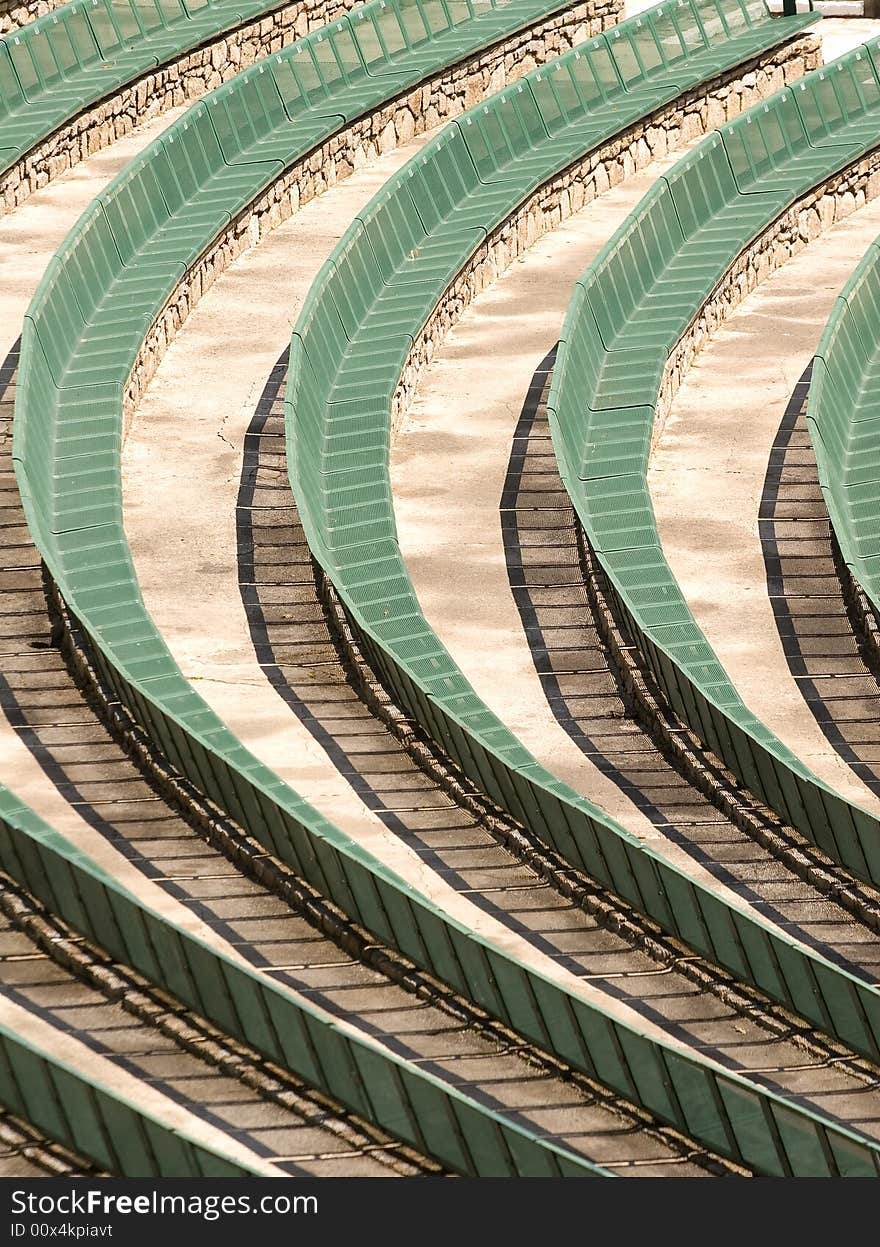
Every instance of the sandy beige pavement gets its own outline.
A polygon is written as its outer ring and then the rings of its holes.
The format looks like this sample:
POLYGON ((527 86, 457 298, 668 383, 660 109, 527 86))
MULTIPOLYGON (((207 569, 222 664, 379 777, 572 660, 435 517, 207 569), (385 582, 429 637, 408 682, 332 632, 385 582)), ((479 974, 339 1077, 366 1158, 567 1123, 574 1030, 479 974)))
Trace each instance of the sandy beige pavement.
POLYGON ((532 377, 557 341, 575 280, 659 175, 682 155, 680 150, 605 194, 541 240, 505 273, 494 287, 478 296, 436 356, 392 447, 392 488, 401 550, 426 618, 483 700, 548 768, 644 839, 658 841, 660 834, 614 782, 600 772, 559 724, 547 702, 509 584, 499 513, 513 436, 532 377))
POLYGON ((238 587, 236 508, 245 435, 270 372, 289 342, 293 324, 314 276, 357 211, 426 139, 422 136, 407 147, 391 153, 316 199, 231 267, 201 301, 166 354, 132 422, 123 450, 124 521, 146 605, 186 676, 236 734, 272 769, 339 823, 349 812, 362 843, 385 842, 385 857, 392 865, 401 846, 364 809, 316 742, 269 685, 255 655, 238 587))
POLYGON ((649 483, 662 542, 669 563, 696 618, 747 705, 802 760, 843 795, 880 814, 880 801, 857 777, 826 739, 790 673, 770 603, 758 528, 759 505, 772 446, 791 394, 811 359, 835 299, 862 253, 880 232, 880 200, 847 217, 776 273, 745 301, 701 355, 680 390, 652 454, 649 483))
POLYGON ((852 18, 823 18, 816 30, 822 35, 824 58, 826 62, 835 59, 859 44, 867 41, 880 35, 880 21, 861 17, 852 18))

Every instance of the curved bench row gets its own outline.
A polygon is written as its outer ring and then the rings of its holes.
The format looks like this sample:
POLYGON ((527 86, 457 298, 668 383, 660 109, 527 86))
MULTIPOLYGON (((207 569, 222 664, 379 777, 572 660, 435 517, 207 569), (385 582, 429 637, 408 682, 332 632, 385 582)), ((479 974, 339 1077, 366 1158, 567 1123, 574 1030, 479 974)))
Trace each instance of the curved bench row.
MULTIPOLYGON (((154 70, 282 7, 276 0, 75 0, 0 41, 0 178, 43 141, 73 119, 154 70)), ((401 87, 418 80, 431 65, 456 60, 564 7, 558 0, 373 0, 334 26, 335 37, 329 45, 325 36, 301 45, 305 55, 287 71, 295 86, 282 96, 295 113, 299 97, 309 106, 320 106, 342 79, 350 85, 362 76, 401 73, 401 87)), ((347 3, 326 5, 331 17, 347 3)), ((285 37, 294 38, 292 24, 285 37)))
MULTIPOLYGON (((25 328, 16 423, 17 470, 32 532, 65 598, 92 641, 101 673, 185 775, 262 843, 359 922, 537 1044, 679 1127, 762 1172, 828 1172, 800 1137, 816 1139, 816 1118, 735 1079, 752 1107, 762 1102, 775 1123, 748 1135, 722 1095, 707 1097, 706 1081, 732 1077, 708 1063, 658 1044, 502 954, 449 919, 327 823, 242 748, 183 679, 143 609, 124 537, 119 508, 119 440, 126 380, 151 320, 192 261, 237 210, 291 160, 323 131, 327 119, 305 117, 299 132, 275 110, 258 133, 223 134, 225 160, 186 196, 169 175, 208 142, 220 153, 213 111, 235 93, 228 89, 190 113, 103 194, 58 257, 31 309, 25 328), (155 213, 150 221, 132 218, 134 208, 155 213), (670 1062, 687 1075, 670 1074, 670 1062)), ((644 23, 636 21, 612 41, 598 40, 586 74, 599 66, 623 94, 616 63, 640 41, 644 23)), ((258 68, 240 78, 237 105, 250 117, 277 80, 258 68)), ((675 96, 679 87, 667 80, 647 84, 648 101, 675 96)), ((799 24, 764 33, 764 41, 777 42, 799 24)), ((717 57, 719 46, 702 33, 702 47, 717 57)), ((345 91, 338 92, 339 108, 353 111, 345 91)))
POLYGON ((877 453, 877 432, 880 425, 880 375, 877 328, 880 323, 880 242, 872 244, 836 302, 814 358, 807 408, 807 423, 815 451, 820 482, 839 549, 852 576, 866 594, 876 612, 880 607, 880 457, 877 453))
POLYGON ((280 8, 276 0, 149 0, 73 0, 0 40, 0 177, 42 141, 90 107, 122 90, 124 86, 250 21, 256 20, 280 8))
MULTIPOLYGON (((577 143, 566 142, 566 125, 557 124, 551 137, 535 123, 535 145, 515 140, 527 131, 522 118, 535 118, 535 97, 522 97, 534 84, 540 92, 553 77, 542 69, 451 126, 386 187, 346 233, 311 291, 292 338, 287 396, 289 473, 310 548, 336 588, 354 632, 371 665, 399 702, 478 786, 563 856, 699 951, 865 1053, 876 1056, 878 990, 873 983, 848 974, 686 876, 541 767, 479 699, 428 625, 411 586, 398 546, 388 474, 388 443, 394 396, 415 341, 448 285, 475 255, 486 231, 505 221, 532 189, 569 161, 577 143)), ((600 107, 589 111, 594 136, 603 133, 600 107)), ((560 57, 559 72, 590 55, 560 57)), ((740 125, 745 130, 754 120, 746 113, 740 125)))
POLYGON ((130 1177, 158 1177, 223 1178, 253 1176, 266 1172, 259 1168, 251 1169, 213 1151, 138 1108, 113 1089, 86 1076, 41 1047, 17 1035, 6 1025, 0 1022, 0 1105, 34 1126, 48 1138, 87 1158, 112 1175, 130 1177))
MULTIPOLYGON (((244 1042, 354 1112, 456 1172, 473 1176, 591 1176, 605 1171, 514 1124, 429 1073, 357 1034, 315 1005, 249 967, 219 953, 145 905, 6 792, 0 801, 0 867, 79 933, 121 963, 130 966, 230 1035, 244 1042)), ((611 1031, 604 1042, 614 1046, 611 1031)), ((23 1114, 40 1126, 40 1119, 23 1114)))
POLYGON ((857 49, 778 94, 743 119, 725 127, 666 175, 608 244, 579 283, 563 331, 548 406, 552 432, 564 482, 611 587, 612 598, 673 709, 748 788, 826 854, 860 878, 880 883, 880 826, 877 819, 821 782, 747 709, 697 625, 664 558, 647 487, 646 473, 656 405, 668 360, 719 282, 747 247, 802 197, 876 148, 880 131, 880 88, 875 61, 880 55, 880 43, 857 49))

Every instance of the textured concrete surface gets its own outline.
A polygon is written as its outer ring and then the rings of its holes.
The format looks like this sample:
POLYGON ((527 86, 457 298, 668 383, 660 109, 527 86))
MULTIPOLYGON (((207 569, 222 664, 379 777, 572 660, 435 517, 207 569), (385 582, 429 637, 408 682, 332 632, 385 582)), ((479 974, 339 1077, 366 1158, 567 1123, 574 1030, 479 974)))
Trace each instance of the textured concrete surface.
POLYGON ((575 279, 672 158, 667 159, 610 192, 543 239, 489 290, 479 294, 431 365, 413 406, 392 447, 392 482, 400 546, 427 619, 482 698, 544 765, 682 868, 728 897, 735 898, 650 822, 623 791, 582 753, 554 717, 547 703, 509 586, 499 515, 512 438, 532 376, 556 342, 575 279))
POLYGON ((748 706, 815 772, 844 795, 880 813, 880 803, 832 748, 805 702, 789 670, 767 592, 766 572, 758 531, 758 510, 771 449, 793 390, 810 361, 836 297, 862 253, 880 232, 880 204, 876 201, 834 227, 749 296, 700 356, 678 393, 653 454, 649 481, 663 546, 671 566, 698 621, 748 706))
POLYGON ((817 28, 822 38, 825 62, 835 59, 859 44, 876 37, 880 34, 880 21, 859 17, 848 18, 842 17, 823 17, 817 28))
MULTIPOLYGON (((195 309, 177 340, 172 344, 131 423, 122 454, 125 525, 146 605, 188 679, 249 747, 301 793, 339 821, 349 812, 356 825, 367 814, 309 733, 294 718, 267 682, 255 656, 239 594, 235 505, 240 479, 244 436, 272 367, 287 345, 304 298, 315 275, 356 212, 426 139, 422 136, 314 200, 223 275, 195 309)), ((367 820, 377 837, 385 836, 378 822, 367 820)), ((370 840, 372 833, 361 828, 357 838, 370 840)))
POLYGON ((495 287, 479 295, 432 362, 416 400, 398 432, 392 450, 392 488, 401 550, 426 617, 481 697, 542 763, 644 839, 656 840, 659 834, 619 788, 589 761, 555 719, 543 692, 509 585, 499 515, 512 438, 532 376, 557 341, 576 278, 656 179, 682 152, 659 161, 606 194, 544 238, 504 274, 495 287))

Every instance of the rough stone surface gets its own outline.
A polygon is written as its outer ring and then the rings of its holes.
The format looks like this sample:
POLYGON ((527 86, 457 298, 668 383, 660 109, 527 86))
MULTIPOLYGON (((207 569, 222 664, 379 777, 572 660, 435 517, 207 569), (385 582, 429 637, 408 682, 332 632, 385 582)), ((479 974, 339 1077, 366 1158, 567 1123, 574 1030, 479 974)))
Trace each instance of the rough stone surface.
POLYGON ((68 0, 0 0, 0 36, 7 34, 51 11, 68 0))

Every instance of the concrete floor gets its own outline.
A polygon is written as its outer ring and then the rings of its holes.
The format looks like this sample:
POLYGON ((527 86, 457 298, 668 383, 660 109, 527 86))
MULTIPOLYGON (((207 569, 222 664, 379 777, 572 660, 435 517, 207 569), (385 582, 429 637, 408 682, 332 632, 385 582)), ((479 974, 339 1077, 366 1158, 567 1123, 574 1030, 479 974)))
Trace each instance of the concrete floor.
POLYGON ((866 18, 838 18, 824 17, 817 27, 817 33, 821 34, 823 47, 823 55, 826 62, 835 59, 859 44, 877 37, 880 32, 880 21, 866 18))
POLYGON ((644 840, 659 840, 660 834, 612 780, 601 773, 563 730, 548 706, 510 589, 499 518, 499 505, 508 468, 512 438, 532 376, 558 339, 575 280, 657 177, 680 157, 680 151, 616 187, 541 240, 505 273, 493 288, 479 295, 437 354, 392 447, 392 484, 400 547, 426 618, 479 694, 541 762, 644 840))
POLYGON ((392 446, 392 482, 400 546, 426 618, 484 701, 546 767, 692 876, 736 904, 743 903, 646 819, 630 798, 579 749, 550 711, 510 589, 499 521, 499 508, 514 432, 531 378, 557 339, 575 279, 674 156, 613 190, 540 241, 491 288, 476 299, 433 360, 411 410, 392 446))
POLYGON ((653 454, 649 482, 664 550, 692 611, 747 705, 816 773, 845 796, 880 814, 880 801, 853 773, 821 732, 789 670, 767 592, 765 567, 758 531, 758 512, 770 451, 792 392, 812 357, 834 301, 865 249, 880 234, 880 201, 876 201, 833 228, 763 284, 742 305, 702 354, 679 392, 653 454))

